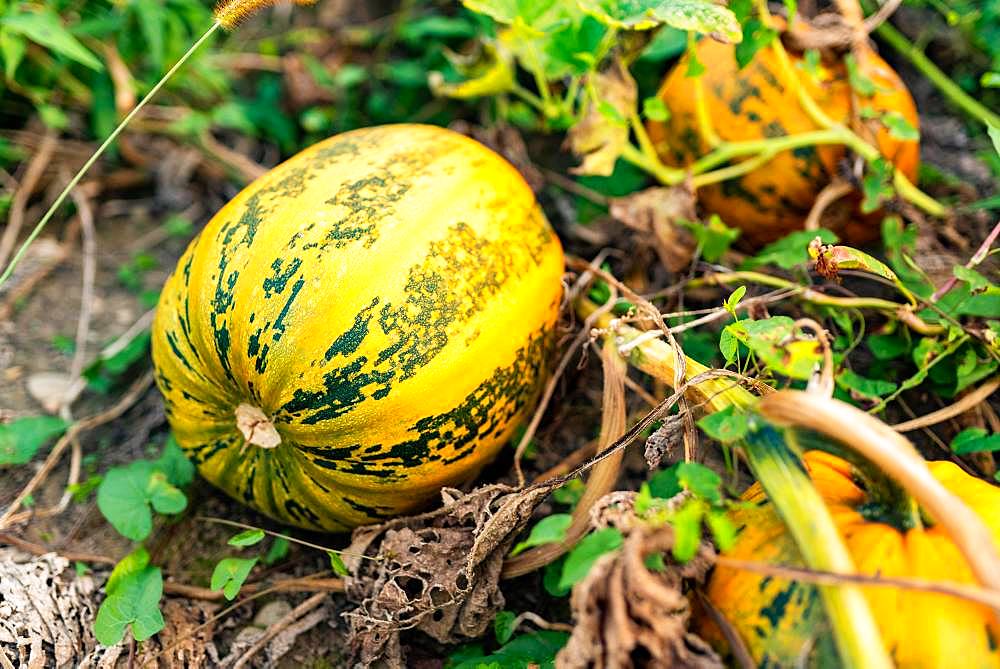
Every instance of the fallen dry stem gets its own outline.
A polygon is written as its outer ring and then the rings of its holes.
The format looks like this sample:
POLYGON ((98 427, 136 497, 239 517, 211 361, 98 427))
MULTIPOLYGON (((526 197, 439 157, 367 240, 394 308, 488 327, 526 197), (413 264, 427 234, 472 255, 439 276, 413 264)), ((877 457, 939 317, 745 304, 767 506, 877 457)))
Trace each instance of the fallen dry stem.
POLYGON ((896 432, 902 433, 924 428, 937 424, 960 415, 972 409, 990 397, 1000 386, 1000 375, 983 384, 973 391, 968 393, 953 404, 920 417, 891 426, 896 432))
POLYGON ((236 661, 233 665, 233 669, 243 669, 257 653, 261 651, 273 638, 286 629, 303 616, 321 605, 328 598, 328 593, 320 592, 311 596, 294 608, 290 612, 268 627, 264 634, 251 645, 236 661))

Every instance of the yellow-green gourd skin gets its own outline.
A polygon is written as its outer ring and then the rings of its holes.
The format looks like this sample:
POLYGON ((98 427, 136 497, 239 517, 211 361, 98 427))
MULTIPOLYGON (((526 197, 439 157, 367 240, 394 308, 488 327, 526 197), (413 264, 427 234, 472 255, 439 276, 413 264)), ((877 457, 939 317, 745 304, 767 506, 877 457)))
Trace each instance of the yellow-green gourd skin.
POLYGON ((562 291, 563 252, 525 180, 509 163, 479 143, 446 129, 417 125, 393 125, 351 131, 312 146, 258 179, 225 206, 189 246, 162 292, 153 329, 153 361, 174 436, 205 478, 236 499, 274 518, 300 527, 338 531, 416 510, 434 498, 441 487, 472 478, 497 453, 532 410, 547 370, 562 291), (281 440, 273 449, 249 443, 236 424, 236 407, 252 405, 271 421, 281 440))

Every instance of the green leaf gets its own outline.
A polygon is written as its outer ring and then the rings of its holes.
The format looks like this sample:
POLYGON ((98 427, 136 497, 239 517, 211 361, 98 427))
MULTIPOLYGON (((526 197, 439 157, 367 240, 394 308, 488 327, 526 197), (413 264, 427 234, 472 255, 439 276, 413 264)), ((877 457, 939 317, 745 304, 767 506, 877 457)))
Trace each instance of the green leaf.
POLYGON ((910 342, 904 335, 897 333, 889 334, 874 334, 869 336, 866 341, 869 348, 876 359, 884 361, 896 359, 904 355, 910 348, 910 342))
POLYGON ((187 502, 185 494, 169 483, 165 474, 148 461, 135 461, 124 467, 113 468, 107 472, 98 489, 97 499, 98 507, 104 516, 120 534, 135 541, 144 540, 152 530, 152 516, 151 507, 159 513, 170 514, 180 513, 186 508, 187 502))
POLYGON ((992 141, 995 150, 998 155, 1000 155, 1000 128, 993 126, 989 126, 987 129, 988 134, 992 141))
POLYGON ((984 88, 1000 88, 1000 72, 994 72, 984 72, 980 78, 980 85, 984 88))
POLYGON ((734 52, 738 67, 742 69, 751 62, 759 51, 769 45, 778 36, 778 31, 767 26, 756 18, 751 18, 743 24, 743 41, 736 45, 734 52))
POLYGON ((693 558, 697 553, 698 547, 701 541, 701 524, 705 509, 704 504, 696 500, 689 500, 671 517, 671 525, 674 530, 674 544, 672 550, 673 557, 679 562, 684 563, 693 558))
POLYGON ((717 35, 726 41, 737 42, 742 38, 740 26, 733 13, 724 7, 705 0, 578 0, 580 7, 606 25, 621 30, 647 30, 663 24, 682 30, 717 35))
POLYGON ((885 200, 892 198, 895 192, 892 186, 893 165, 883 158, 878 158, 867 164, 866 172, 862 180, 862 190, 864 198, 860 208, 863 213, 871 213, 877 210, 885 200))
POLYGON ((899 282, 897 275, 884 263, 870 255, 853 247, 838 245, 824 245, 818 248, 811 244, 808 250, 810 258, 816 262, 817 268, 825 266, 834 270, 847 269, 859 270, 879 276, 895 283, 899 282))
POLYGON ((835 376, 837 385, 846 390, 858 395, 869 398, 880 398, 893 392, 899 387, 895 382, 883 379, 871 379, 860 375, 849 369, 845 369, 835 376))
POLYGON ((166 441, 163 452, 159 458, 153 462, 154 467, 165 474, 170 484, 179 487, 186 486, 193 481, 195 470, 194 466, 177 443, 171 432, 166 441))
POLYGON ((133 637, 140 642, 163 630, 164 622, 159 606, 163 588, 162 574, 159 568, 148 566, 149 554, 141 548, 127 556, 116 565, 106 585, 107 596, 100 606, 94 625, 95 636, 102 645, 111 646, 120 643, 130 625, 133 637))
POLYGON ((118 383, 123 375, 136 363, 147 358, 151 337, 149 330, 137 335, 120 350, 107 357, 100 356, 85 368, 82 375, 87 381, 90 388, 101 393, 107 393, 118 383))
POLYGON ((708 262, 716 262, 728 251, 732 243, 740 236, 741 232, 738 228, 732 228, 726 225, 718 215, 713 214, 706 223, 692 222, 682 220, 678 222, 691 232, 701 249, 701 256, 708 262))
POLYGON ((659 96, 653 96, 643 99, 643 116, 647 119, 658 122, 664 122, 668 121, 670 117, 670 113, 664 101, 659 96))
POLYGON ((288 554, 290 545, 288 541, 281 537, 276 537, 273 542, 267 553, 263 559, 264 564, 269 566, 274 564, 285 558, 288 554))
POLYGON ((808 249, 810 243, 815 237, 819 237, 824 244, 835 244, 839 239, 831 230, 824 228, 813 231, 802 230, 790 233, 783 238, 765 246, 757 255, 742 263, 741 269, 753 269, 766 265, 774 265, 784 269, 791 269, 808 261, 809 257, 808 249))
POLYGON ((38 11, 25 11, 5 16, 2 24, 6 30, 23 35, 30 40, 93 70, 99 71, 103 69, 101 62, 74 37, 62 24, 58 16, 51 9, 42 9, 38 11))
POLYGON ((246 559, 242 558, 223 558, 216 566, 211 577, 210 590, 217 591, 221 589, 226 599, 232 601, 236 596, 259 558, 246 559))
POLYGON ((741 439, 746 433, 748 429, 748 417, 731 405, 724 409, 707 415, 700 419, 697 424, 708 436, 723 443, 729 443, 741 439))
POLYGON ((648 483, 650 494, 654 497, 665 499, 670 499, 684 490, 679 479, 677 464, 653 474, 648 483))
POLYGON ((541 519, 533 527, 527 538, 516 545, 511 552, 511 556, 517 555, 530 548, 541 545, 558 542, 563 540, 570 525, 572 518, 571 514, 552 514, 541 519))
POLYGON ((992 282, 983 275, 972 269, 956 264, 953 268, 953 274, 956 278, 969 284, 970 289, 974 292, 986 290, 992 286, 992 282))
POLYGON ((235 535, 227 542, 229 546, 240 547, 247 547, 255 545, 259 543, 264 539, 266 535, 264 531, 260 529, 249 529, 235 535))
POLYGON ((897 111, 889 111, 882 115, 881 121, 885 126, 892 137, 905 141, 918 141, 920 137, 919 132, 902 114, 897 111))
POLYGON ((497 613, 494 622, 494 631, 497 642, 501 644, 506 644, 511 638, 515 630, 514 626, 516 619, 516 613, 504 610, 497 613))
POLYGON ((723 304, 724 308, 735 318, 737 318, 736 307, 745 295, 747 290, 746 285, 740 285, 726 299, 723 304))
POLYGON ((713 504, 718 504, 722 502, 722 495, 721 491, 722 479, 715 471, 701 464, 693 462, 681 462, 676 465, 678 480, 683 487, 697 497, 705 500, 713 504))
POLYGON ((739 342, 737 338, 728 329, 723 329, 720 335, 719 342, 719 350, 723 355, 727 365, 733 363, 736 359, 739 342))
POLYGON ((872 97, 876 92, 876 86, 872 80, 860 70, 853 55, 849 53, 844 56, 844 62, 847 69, 849 82, 852 89, 859 95, 863 97, 872 97))
MULTIPOLYGON (((478 655, 474 652, 464 652, 459 656, 453 654, 444 669, 553 669, 556 655, 569 639, 569 633, 543 630, 517 636, 490 655, 478 655)), ((473 646, 470 650, 476 649, 481 652, 481 646, 473 646)))
POLYGON ((447 81, 441 72, 433 71, 428 74, 428 85, 435 95, 459 99, 466 99, 499 95, 513 89, 515 82, 514 68, 509 59, 501 57, 495 46, 487 43, 483 45, 482 51, 478 58, 466 59, 456 56, 448 57, 457 72, 462 76, 462 80, 453 82, 447 81))
POLYGON ((330 560, 331 568, 336 575, 340 576, 349 576, 350 573, 339 552, 337 551, 328 551, 328 555, 330 560))
POLYGON ((552 492, 552 499, 556 502, 574 508, 582 496, 586 487, 582 480, 578 478, 574 478, 552 492))
POLYGON ((822 360, 822 351, 818 342, 810 339, 800 339, 795 336, 794 321, 785 315, 757 320, 742 320, 729 325, 724 328, 746 345, 774 372, 795 379, 806 380, 810 378, 815 368, 822 360))
POLYGON ((585 577, 593 565, 601 556, 619 549, 623 543, 623 534, 615 528, 604 528, 591 533, 581 540, 566 557, 559 583, 559 588, 570 588, 585 577))
POLYGON ((982 428, 972 427, 964 430, 955 436, 950 445, 952 450, 956 454, 961 455, 978 452, 991 452, 1000 450, 1000 434, 996 433, 991 434, 982 428))
POLYGON ((705 520, 719 549, 723 551, 727 551, 734 546, 738 535, 738 528, 725 510, 715 509, 706 514, 705 520))
POLYGON ((9 423, 0 424, 0 466, 7 465, 22 465, 31 461, 41 447, 46 443, 64 433, 69 424, 61 418, 53 416, 32 416, 17 419, 9 423))
POLYGON ((5 28, 0 28, 0 55, 3 59, 5 76, 8 81, 13 81, 17 70, 26 52, 27 46, 27 41, 20 35, 10 31, 5 28))

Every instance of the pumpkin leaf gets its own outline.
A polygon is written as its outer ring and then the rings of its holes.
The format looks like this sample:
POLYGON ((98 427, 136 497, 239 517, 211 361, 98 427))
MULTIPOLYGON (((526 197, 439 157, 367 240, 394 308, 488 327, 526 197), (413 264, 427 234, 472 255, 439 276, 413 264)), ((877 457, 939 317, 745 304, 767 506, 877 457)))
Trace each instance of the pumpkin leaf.
POLYGON ((222 590, 224 597, 231 602, 236 596, 259 558, 246 559, 242 558, 223 558, 216 566, 211 577, 210 589, 214 591, 222 590))
POLYGON ((961 455, 979 452, 991 452, 1000 450, 1000 433, 989 433, 984 429, 976 427, 972 427, 964 430, 957 434, 951 442, 950 447, 955 454, 961 455))
POLYGON ((143 547, 122 559, 114 568, 105 587, 107 596, 100 606, 94 625, 95 638, 106 647, 120 643, 130 625, 135 640, 145 640, 163 629, 164 621, 159 606, 163 588, 161 569, 149 565, 149 554, 143 547))
POLYGON ((874 357, 879 360, 884 361, 896 359, 906 354, 910 349, 910 342, 907 337, 900 333, 890 333, 888 334, 874 334, 867 337, 866 342, 874 357))
POLYGON ((724 7, 705 0, 578 0, 580 7, 606 25, 621 30, 648 30, 663 24, 677 29, 715 35, 728 42, 739 42, 742 38, 740 26, 733 13, 724 7))
POLYGON ((596 97, 590 101, 587 113, 581 121, 571 128, 567 136, 567 142, 574 153, 584 160, 580 166, 570 169, 575 174, 610 176, 614 170, 615 163, 628 143, 629 129, 626 119, 636 106, 637 98, 636 84, 626 68, 619 60, 609 70, 590 75, 596 97))
POLYGON ((533 527, 527 538, 516 545, 509 555, 515 556, 532 547, 562 541, 565 537, 572 519, 571 514, 552 514, 541 519, 533 527))
POLYGON ((759 51, 771 44, 778 35, 778 31, 767 26, 757 18, 751 18, 742 25, 743 39, 734 49, 735 56, 739 69, 742 69, 751 62, 759 51))
POLYGON ((260 529, 250 529, 239 533, 230 538, 227 544, 236 547, 246 547, 253 546, 261 542, 266 536, 264 531, 260 529))
POLYGON ((567 556, 562 571, 558 584, 558 589, 569 589, 585 577, 594 563, 603 555, 617 550, 623 545, 624 539, 622 533, 616 528, 604 528, 591 533, 582 539, 567 556))
POLYGON ((166 475, 150 461, 135 461, 126 466, 111 469, 105 475, 98 488, 97 504, 103 515, 120 534, 135 541, 141 541, 148 537, 152 529, 152 509, 165 514, 178 514, 186 508, 187 502, 184 493, 170 483, 166 475))
POLYGON ((740 236, 741 232, 738 228, 732 228, 726 225, 718 215, 712 214, 707 222, 703 223, 683 221, 678 222, 692 233, 701 249, 701 257, 708 262, 716 262, 727 252, 734 241, 740 236))
POLYGON ((69 424, 63 419, 53 416, 31 416, 17 419, 9 423, 0 425, 0 466, 7 465, 22 465, 31 461, 38 451, 44 444, 65 432, 69 424))
POLYGON ((501 644, 506 644, 511 638, 515 630, 516 614, 513 612, 504 610, 497 613, 494 620, 494 631, 497 642, 501 644))
POLYGON ((514 86, 515 78, 513 66, 509 59, 501 58, 495 45, 486 43, 478 57, 466 58, 445 52, 454 67, 464 79, 456 82, 446 81, 444 74, 436 71, 428 73, 428 83, 431 90, 436 96, 465 99, 498 95, 510 91, 514 86))

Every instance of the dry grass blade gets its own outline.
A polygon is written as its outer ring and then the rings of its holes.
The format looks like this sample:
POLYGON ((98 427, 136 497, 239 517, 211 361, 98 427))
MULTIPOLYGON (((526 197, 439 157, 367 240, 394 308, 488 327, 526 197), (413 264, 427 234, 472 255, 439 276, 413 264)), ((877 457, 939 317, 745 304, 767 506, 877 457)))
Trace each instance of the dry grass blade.
POLYGON ((954 403, 941 409, 907 421, 893 425, 892 429, 901 433, 929 427, 960 415, 972 409, 991 396, 1000 386, 1000 377, 995 377, 964 396, 954 403))
MULTIPOLYGON (((594 466, 587 483, 586 488, 574 511, 570 525, 562 541, 539 546, 505 561, 503 571, 504 578, 511 578, 528 573, 555 560, 573 547, 590 527, 590 510, 595 502, 612 490, 620 472, 624 450, 620 449, 594 466)), ((627 366, 618 354, 614 342, 609 338, 605 343, 601 354, 604 382, 602 409, 602 420, 598 450, 603 450, 615 443, 626 431, 625 387, 624 383, 627 366)))

